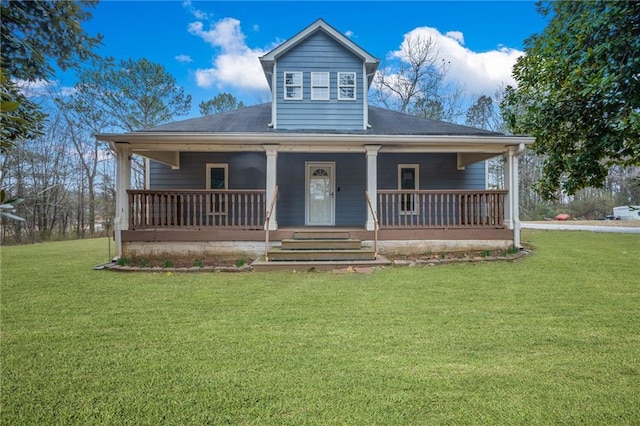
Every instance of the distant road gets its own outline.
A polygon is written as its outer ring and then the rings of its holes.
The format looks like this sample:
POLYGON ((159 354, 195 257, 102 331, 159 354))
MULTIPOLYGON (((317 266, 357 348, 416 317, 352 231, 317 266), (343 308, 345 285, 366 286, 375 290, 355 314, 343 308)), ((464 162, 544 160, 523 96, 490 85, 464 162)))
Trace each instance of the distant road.
POLYGON ((587 224, 589 225, 576 224, 576 222, 567 222, 552 221, 548 222, 521 222, 521 228, 526 229, 561 230, 598 232, 611 233, 621 233, 640 234, 640 226, 623 226, 623 222, 616 221, 615 225, 597 225, 587 224))

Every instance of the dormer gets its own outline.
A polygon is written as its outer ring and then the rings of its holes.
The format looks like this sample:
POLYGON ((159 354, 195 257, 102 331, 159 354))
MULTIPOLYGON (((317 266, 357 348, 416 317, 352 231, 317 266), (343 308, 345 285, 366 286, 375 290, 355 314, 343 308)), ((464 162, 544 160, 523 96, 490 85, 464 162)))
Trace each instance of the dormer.
POLYGON ((319 19, 287 41, 260 58, 261 63, 272 93, 272 128, 282 130, 331 131, 359 131, 366 130, 368 125, 368 91, 380 60, 374 57, 322 20, 319 19))

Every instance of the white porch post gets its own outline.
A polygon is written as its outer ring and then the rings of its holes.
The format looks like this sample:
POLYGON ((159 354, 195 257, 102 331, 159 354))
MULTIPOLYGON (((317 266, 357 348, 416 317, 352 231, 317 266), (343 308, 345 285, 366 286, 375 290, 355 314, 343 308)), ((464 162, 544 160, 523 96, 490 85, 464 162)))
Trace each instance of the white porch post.
MULTIPOLYGON (((377 156, 381 146, 379 145, 365 145, 367 161, 367 191, 371 199, 373 209, 377 214, 377 156)), ((369 208, 367 206, 367 215, 366 230, 375 230, 375 225, 372 214, 369 208)))
POLYGON ((505 222, 508 228, 513 230, 514 247, 521 248, 520 236, 519 203, 519 170, 518 157, 524 150, 524 145, 521 143, 519 147, 511 146, 509 147, 504 169, 505 177, 505 187, 509 192, 505 204, 505 222))
MULTIPOLYGON (((278 145, 263 145, 266 152, 267 162, 266 169, 266 212, 269 208, 274 195, 275 187, 277 183, 277 163, 278 145)), ((269 230, 277 230, 278 228, 276 211, 277 209, 277 202, 274 206, 269 224, 269 230)))
POLYGON ((122 245, 122 231, 127 230, 129 222, 129 211, 127 190, 131 187, 131 151, 129 145, 124 143, 113 143, 112 148, 116 155, 116 209, 114 221, 115 240, 116 250, 116 257, 123 256, 122 245))
POLYGON ((520 238, 521 223, 519 217, 519 160, 518 158, 525 148, 525 144, 520 144, 516 151, 514 148, 513 160, 511 168, 512 180, 512 186, 511 190, 512 196, 512 205, 511 209, 512 213, 512 220, 514 232, 514 246, 517 248, 522 248, 520 238))
POLYGON ((508 229, 513 229, 513 204, 512 200, 513 190, 512 192, 513 184, 512 178, 513 158, 513 152, 512 147, 509 147, 507 152, 505 153, 504 170, 503 168, 504 176, 504 189, 508 191, 507 195, 504 201, 504 222, 508 229))

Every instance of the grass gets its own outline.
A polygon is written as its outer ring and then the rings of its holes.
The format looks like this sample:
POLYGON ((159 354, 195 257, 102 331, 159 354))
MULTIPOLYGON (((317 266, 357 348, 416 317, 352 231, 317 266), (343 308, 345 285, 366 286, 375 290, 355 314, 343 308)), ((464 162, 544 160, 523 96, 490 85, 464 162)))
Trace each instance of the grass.
POLYGON ((639 247, 637 235, 601 234, 578 232, 526 231, 523 240, 536 246, 536 254, 513 263, 460 264, 432 267, 384 269, 371 275, 316 273, 190 273, 120 273, 92 270, 91 266, 105 261, 107 241, 103 239, 2 248, 1 327, 1 424, 296 424, 640 424, 640 283, 638 279, 639 247))

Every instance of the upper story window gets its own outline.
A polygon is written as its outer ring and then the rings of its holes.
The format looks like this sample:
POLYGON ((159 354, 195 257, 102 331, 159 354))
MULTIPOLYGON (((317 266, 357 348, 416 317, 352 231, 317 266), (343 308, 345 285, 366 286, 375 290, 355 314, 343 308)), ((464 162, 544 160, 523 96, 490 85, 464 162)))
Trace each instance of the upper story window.
POLYGON ((329 72, 311 72, 311 100, 329 100, 329 72))
POLYGON ((303 76, 302 72, 284 72, 284 100, 302 100, 303 96, 303 76))
POLYGON ((355 72, 340 72, 337 74, 338 80, 338 100, 356 100, 356 76, 355 72))

